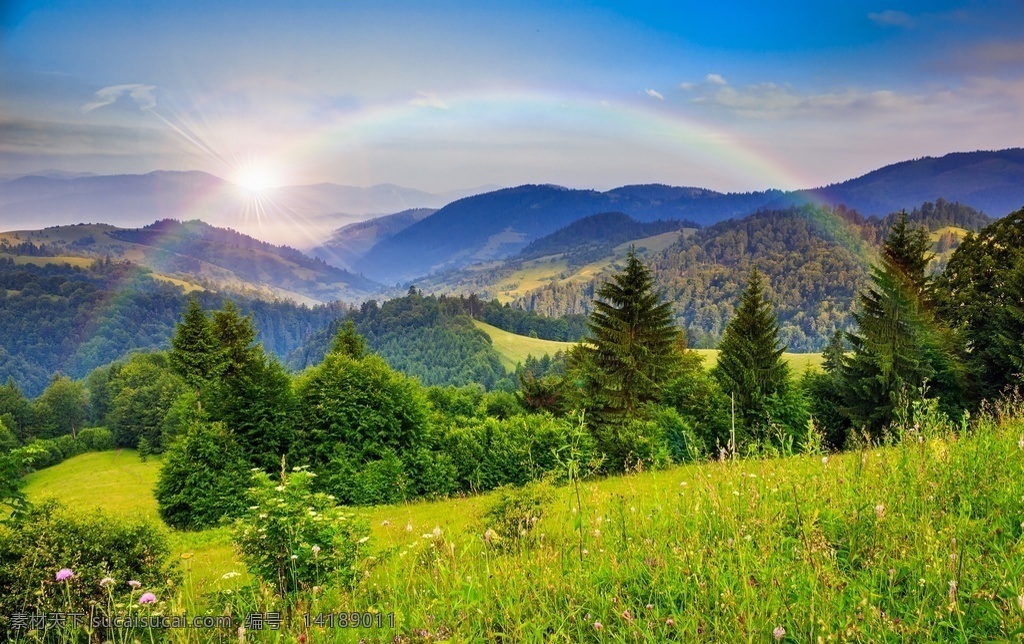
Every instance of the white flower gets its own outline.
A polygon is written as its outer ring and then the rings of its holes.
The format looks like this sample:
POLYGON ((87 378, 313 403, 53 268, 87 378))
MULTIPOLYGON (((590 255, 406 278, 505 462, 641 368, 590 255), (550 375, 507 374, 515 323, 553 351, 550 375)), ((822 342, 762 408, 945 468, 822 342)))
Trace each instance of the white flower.
POLYGON ((875 506, 875 512, 878 518, 880 519, 884 517, 885 509, 884 505, 880 504, 879 504, 875 506))
POLYGON ((230 572, 223 574, 221 578, 223 580, 227 580, 240 576, 240 573, 234 571, 230 571, 230 572))
POLYGON ((369 536, 365 536, 358 540, 359 545, 360 544, 362 544, 369 540, 370 537, 369 536))
POLYGON ((311 549, 314 555, 316 558, 321 550, 320 546, 316 545, 313 545, 311 549))
POLYGON ((823 465, 827 465, 828 461, 828 456, 823 456, 821 460, 821 461, 823 465))
POLYGON ((294 554, 290 556, 291 560, 297 560, 298 558, 298 556, 294 554))

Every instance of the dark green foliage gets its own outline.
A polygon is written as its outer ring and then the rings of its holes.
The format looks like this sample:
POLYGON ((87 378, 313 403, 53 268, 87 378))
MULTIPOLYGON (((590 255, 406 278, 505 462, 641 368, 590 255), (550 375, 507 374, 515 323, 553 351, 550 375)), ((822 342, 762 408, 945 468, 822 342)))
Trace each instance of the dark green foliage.
POLYGON ((250 473, 242 450, 224 426, 218 423, 194 423, 185 433, 169 446, 164 457, 155 492, 158 508, 161 516, 168 525, 180 529, 200 529, 216 525, 222 517, 238 517, 247 506, 246 495, 250 473))
MULTIPOLYGON (((735 399, 738 433, 743 429, 757 440, 763 440, 770 435, 769 425, 775 420, 772 399, 784 393, 789 384, 789 368, 782 355, 786 348, 780 341, 778 323, 770 302, 765 299, 762 277, 756 267, 750 273, 747 287, 743 292, 736 315, 729 323, 719 347, 720 353, 712 373, 719 383, 723 393, 735 399)), ((737 442, 742 442, 738 435, 737 442)))
MULTIPOLYGON (((674 463, 683 463, 700 460, 706 457, 709 451, 706 445, 706 441, 695 433, 690 421, 682 416, 677 410, 671 407, 658 406, 654 411, 648 413, 651 419, 659 428, 657 433, 662 435, 670 457, 674 463)), ((654 465, 660 465, 655 460, 654 465)))
POLYGON ((300 462, 319 468, 327 464, 341 451, 356 464, 381 458, 388 448, 402 454, 414 450, 422 444, 428 425, 428 408, 425 396, 416 382, 394 371, 379 357, 371 355, 361 360, 355 360, 339 353, 332 353, 318 366, 308 370, 299 377, 295 387, 300 410, 294 452, 300 462))
POLYGON ((446 421, 453 421, 460 418, 470 418, 475 416, 485 393, 482 387, 478 385, 468 385, 461 387, 455 387, 450 385, 446 387, 433 386, 426 389, 426 395, 432 409, 440 416, 439 420, 446 421))
POLYGON ((658 398, 661 388, 678 367, 680 334, 674 323, 670 304, 663 301, 653 287, 653 276, 631 249, 624 271, 616 275, 599 289, 589 323, 591 339, 574 350, 578 355, 577 366, 587 374, 588 384, 584 389, 588 410, 594 413, 598 422, 606 423, 632 418, 643 405, 658 398))
POLYGON ((1022 348, 1019 339, 1024 336, 1024 320, 1021 316, 1021 276, 1024 271, 1024 208, 1008 215, 992 224, 976 235, 968 235, 953 254, 943 274, 938 278, 936 290, 942 317, 949 324, 963 333, 967 348, 967 360, 974 377, 970 394, 974 404, 984 398, 993 399, 1008 385, 1020 382, 1022 348))
POLYGON ((8 421, 2 416, 0 416, 0 455, 4 455, 19 446, 20 442, 12 430, 8 426, 8 421))
POLYGON ((29 437, 30 430, 34 422, 33 410, 31 404, 14 381, 13 376, 8 376, 5 383, 0 389, 0 417, 8 418, 11 422, 9 427, 22 442, 29 437))
POLYGON ((84 426, 87 413, 85 396, 82 384, 60 374, 54 376, 49 385, 34 403, 34 413, 36 428, 34 435, 44 438, 50 438, 68 434, 73 435, 84 426))
POLYGON ((181 575, 165 566, 171 553, 165 532, 147 521, 116 519, 99 513, 85 514, 79 509, 66 509, 52 500, 29 511, 12 525, 0 525, 0 633, 10 633, 10 616, 15 613, 37 614, 67 612, 67 584, 71 587, 71 594, 82 602, 75 608, 89 616, 89 601, 106 604, 108 591, 98 583, 105 577, 113 577, 118 585, 114 591, 118 596, 128 593, 127 580, 138 580, 144 590, 155 592, 162 601, 181 575), (64 568, 72 569, 74 577, 62 582, 55 581, 55 573, 64 568))
POLYGON ((186 385, 179 377, 170 371, 167 356, 163 353, 134 355, 124 364, 112 371, 114 375, 109 380, 108 388, 112 399, 107 417, 108 425, 118 446, 134 448, 140 445, 140 441, 145 440, 148 447, 154 454, 164 450, 163 433, 165 418, 176 401, 186 390, 186 385))
MULTIPOLYGON (((17 265, 7 258, 0 256, 0 339, 0 380, 11 375, 29 396, 37 396, 47 385, 53 372, 62 372, 73 378, 82 378, 95 368, 120 359, 133 350, 165 349, 188 300, 179 287, 152 279, 146 272, 131 264, 98 261, 89 269, 51 264, 45 266, 17 265)), ((246 296, 236 296, 242 311, 251 312, 263 346, 279 357, 285 356, 340 314, 345 308, 336 304, 310 308, 287 302, 261 302, 246 296)), ((206 310, 221 306, 224 295, 206 291, 193 294, 206 310)))
MULTIPOLYGON (((718 382, 703 366, 703 359, 699 354, 688 351, 683 354, 678 375, 664 387, 660 401, 664 405, 671 407, 678 413, 685 424, 702 443, 701 452, 709 454, 717 454, 720 448, 729 445, 731 430, 730 408, 731 400, 722 390, 718 382)), ((677 460, 677 453, 673 450, 673 459, 677 460)))
POLYGON ((78 432, 77 439, 83 446, 85 451, 105 451, 114 449, 115 443, 113 435, 108 429, 100 427, 90 427, 78 432))
POLYGON ((905 216, 901 217, 894 226, 883 248, 880 265, 872 268, 872 285, 860 296, 860 307, 855 316, 857 331, 847 335, 853 355, 844 361, 842 381, 845 411, 855 429, 864 428, 877 437, 892 422, 898 409, 899 397, 924 391, 926 383, 932 383, 932 394, 943 398, 948 410, 962 403, 962 372, 956 352, 956 340, 950 330, 935 316, 931 276, 926 271, 930 257, 930 242, 926 230, 908 228, 905 216))
POLYGON ((825 448, 835 450, 843 450, 851 431, 850 419, 843 411, 845 404, 843 393, 843 366, 845 362, 846 347, 843 333, 837 331, 823 353, 823 371, 808 370, 800 379, 800 386, 806 396, 809 413, 818 431, 822 434, 825 448))
POLYGON ((367 347, 365 339, 359 334, 351 318, 347 318, 344 323, 334 336, 330 350, 331 353, 340 353, 350 358, 358 360, 364 357, 367 352, 367 347))
POLYGON ((480 402, 479 413, 484 416, 496 418, 500 420, 504 420, 512 416, 523 413, 524 409, 518 397, 513 393, 502 391, 485 392, 480 402))
POLYGON ((211 380, 217 378, 222 364, 220 357, 220 348, 213 333, 213 328, 209 318, 195 297, 189 299, 188 307, 180 323, 176 325, 170 342, 171 348, 168 357, 171 369, 181 377, 188 386, 197 391, 203 390, 211 380))
POLYGON ((393 504, 406 500, 410 494, 410 484, 403 461, 394 450, 385 449, 380 458, 362 462, 353 461, 345 452, 340 452, 324 469, 318 482, 318 488, 332 495, 343 505, 393 504))

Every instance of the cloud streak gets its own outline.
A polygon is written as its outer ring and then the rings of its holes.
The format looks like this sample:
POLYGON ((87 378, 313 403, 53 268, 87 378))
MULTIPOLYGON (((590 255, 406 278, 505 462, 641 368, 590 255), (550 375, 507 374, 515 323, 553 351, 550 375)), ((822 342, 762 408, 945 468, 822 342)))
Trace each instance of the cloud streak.
POLYGON ((665 97, 661 93, 653 89, 648 88, 644 90, 647 96, 663 101, 665 97))
POLYGON ((153 109, 156 105, 155 91, 156 87, 151 85, 135 84, 124 84, 105 87, 94 93, 93 100, 81 106, 82 113, 87 113, 114 103, 123 96, 127 95, 143 110, 153 109))
POLYGON ((889 9, 881 12, 876 12, 869 13, 867 17, 876 24, 883 27, 895 27, 910 28, 915 26, 916 21, 912 16, 904 12, 896 10, 889 9))

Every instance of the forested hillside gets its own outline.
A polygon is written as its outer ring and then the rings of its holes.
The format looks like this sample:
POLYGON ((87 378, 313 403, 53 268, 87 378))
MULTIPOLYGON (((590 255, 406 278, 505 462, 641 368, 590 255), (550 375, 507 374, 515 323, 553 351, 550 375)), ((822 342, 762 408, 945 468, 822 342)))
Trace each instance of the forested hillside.
MULTIPOLYGON (((794 351, 821 351, 836 330, 850 327, 855 293, 866 283, 869 266, 886 231, 895 217, 866 219, 850 209, 807 206, 762 211, 742 219, 722 222, 700 230, 650 258, 657 283, 674 307, 677 320, 690 333, 692 346, 707 348, 716 346, 733 311, 747 272, 755 264, 767 280, 767 293, 777 307, 782 340, 794 351)), ((594 290, 606 277, 601 274, 589 282, 552 282, 525 295, 516 303, 546 315, 588 312, 594 290)), ((908 222, 934 231, 952 226, 974 231, 992 220, 967 206, 939 199, 934 203, 928 202, 908 213, 908 222)), ((944 237, 945 251, 960 241, 944 237)))
POLYGON ((461 385, 480 383, 487 388, 514 387, 486 333, 474 326, 473 319, 480 320, 506 331, 520 335, 558 341, 577 341, 586 333, 585 317, 580 315, 550 318, 500 304, 496 301, 485 302, 475 296, 465 297, 425 296, 414 290, 405 296, 379 303, 370 301, 320 330, 287 358, 286 365, 296 371, 318 364, 324 359, 339 328, 347 321, 351 321, 373 351, 378 354, 393 368, 419 378, 425 385, 461 385))
MULTIPOLYGON (((85 268, 62 264, 16 264, 13 259, 0 256, 0 361, 0 380, 12 377, 28 396, 40 393, 57 371, 75 378, 84 377, 92 369, 120 358, 131 350, 165 348, 188 299, 180 287, 153 279, 147 271, 132 264, 97 260, 85 268)), ((231 295, 243 311, 252 314, 261 341, 267 351, 282 357, 297 348, 306 338, 338 316, 343 308, 339 305, 308 307, 285 302, 270 302, 231 295)), ((205 291, 193 293, 206 309, 223 305, 226 295, 205 291)))

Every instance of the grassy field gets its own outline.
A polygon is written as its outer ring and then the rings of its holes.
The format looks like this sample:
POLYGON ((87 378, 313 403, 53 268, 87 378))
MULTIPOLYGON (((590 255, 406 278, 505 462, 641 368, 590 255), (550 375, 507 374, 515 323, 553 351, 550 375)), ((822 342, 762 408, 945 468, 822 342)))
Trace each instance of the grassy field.
POLYGON ((530 354, 539 359, 546 354, 553 355, 559 351, 567 351, 575 343, 544 340, 510 333, 483 322, 474 320, 474 324, 488 334, 494 347, 502 357, 502 362, 506 368, 514 369, 517 363, 523 363, 530 354))
MULTIPOLYGON (((486 332, 490 336, 493 346, 501 355, 503 364, 511 370, 516 364, 524 362, 529 355, 539 358, 545 354, 554 355, 557 351, 567 351, 574 343, 552 341, 526 337, 508 332, 480 321, 474 321, 475 325, 486 332)), ((784 353, 783 357, 789 364, 793 374, 798 377, 808 369, 820 369, 823 358, 821 353, 784 353)), ((704 357, 705 368, 711 368, 716 364, 719 352, 715 349, 695 349, 694 351, 704 357)))
MULTIPOLYGON (((1000 425, 990 418, 976 419, 973 430, 957 435, 953 427, 926 422, 892 446, 824 457, 820 454, 682 466, 555 488, 525 536, 505 533, 486 539, 483 512, 499 494, 371 508, 362 512, 371 525, 371 557, 359 565, 364 579, 350 592, 331 588, 302 594, 290 604, 296 618, 285 632, 248 632, 247 641, 293 642, 304 632, 306 641, 507 641, 511 642, 742 641, 969 641, 1018 639, 1024 631, 1024 453, 1018 444, 1024 428, 1019 415, 1005 414, 1000 425), (307 628, 298 615, 345 610, 395 614, 395 629, 307 628)), ((28 490, 33 499, 49 493, 71 498, 83 507, 129 505, 151 517, 140 497, 157 463, 133 464, 134 454, 123 452, 81 456, 32 477, 28 490), (90 487, 97 476, 110 480, 115 489, 90 487)), ((234 561, 193 558, 192 573, 210 581, 207 588, 234 590, 209 597, 204 605, 213 612, 288 609, 263 588, 244 585, 244 576, 225 582, 218 576, 239 569, 234 561)), ((184 536, 199 552, 204 539, 219 540, 216 530, 184 536)), ((172 641, 203 641, 193 631, 170 632, 172 641)), ((234 639, 234 630, 217 634, 234 639)))

